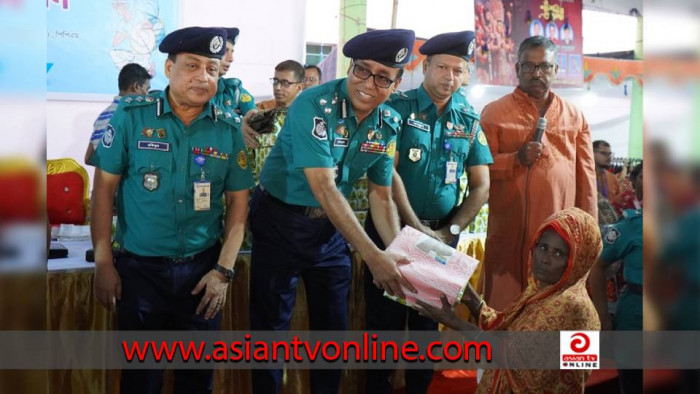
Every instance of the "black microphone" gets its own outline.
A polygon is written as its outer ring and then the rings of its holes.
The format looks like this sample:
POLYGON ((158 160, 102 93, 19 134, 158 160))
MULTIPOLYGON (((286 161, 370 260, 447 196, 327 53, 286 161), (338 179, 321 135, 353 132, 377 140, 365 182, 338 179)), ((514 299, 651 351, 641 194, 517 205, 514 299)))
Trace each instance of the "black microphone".
POLYGON ((547 124, 547 120, 543 117, 542 117, 538 119, 536 129, 533 140, 535 142, 541 142, 542 136, 546 128, 547 124))

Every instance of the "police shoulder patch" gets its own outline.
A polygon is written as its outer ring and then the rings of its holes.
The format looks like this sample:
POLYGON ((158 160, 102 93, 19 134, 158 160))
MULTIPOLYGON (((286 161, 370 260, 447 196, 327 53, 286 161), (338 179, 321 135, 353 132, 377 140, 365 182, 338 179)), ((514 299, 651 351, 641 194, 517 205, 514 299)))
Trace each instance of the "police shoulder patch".
POLYGON ((246 103, 252 101, 252 97, 251 95, 247 93, 243 93, 240 97, 241 102, 242 102, 246 103))
POLYGON ((237 162, 238 166, 242 169, 246 169, 247 167, 247 156, 244 150, 242 150, 238 152, 237 157, 237 162))
POLYGON ((114 138, 115 134, 115 130, 113 126, 110 124, 108 124, 105 129, 101 142, 103 147, 106 148, 111 148, 114 138))
POLYGON ((313 117, 313 124, 312 133, 313 137, 319 140, 328 140, 327 131, 327 126, 326 122, 323 118, 317 117, 313 117))
POLYGON ((397 141, 394 140, 390 141, 387 147, 386 153, 388 157, 393 158, 395 154, 396 150, 396 142, 397 141))
POLYGON ((614 244, 621 234, 617 228, 613 227, 606 234, 604 238, 605 242, 609 244, 614 244))
POLYGON ((481 145, 486 146, 488 145, 487 140, 483 131, 479 130, 478 134, 477 139, 481 145))

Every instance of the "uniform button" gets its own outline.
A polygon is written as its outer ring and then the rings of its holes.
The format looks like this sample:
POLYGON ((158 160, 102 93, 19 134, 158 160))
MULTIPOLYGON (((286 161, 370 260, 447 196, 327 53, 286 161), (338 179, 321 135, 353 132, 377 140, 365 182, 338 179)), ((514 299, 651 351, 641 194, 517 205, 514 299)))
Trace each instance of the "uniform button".
POLYGON ((184 200, 180 199, 179 198, 178 203, 182 204, 184 202, 182 201, 184 200))

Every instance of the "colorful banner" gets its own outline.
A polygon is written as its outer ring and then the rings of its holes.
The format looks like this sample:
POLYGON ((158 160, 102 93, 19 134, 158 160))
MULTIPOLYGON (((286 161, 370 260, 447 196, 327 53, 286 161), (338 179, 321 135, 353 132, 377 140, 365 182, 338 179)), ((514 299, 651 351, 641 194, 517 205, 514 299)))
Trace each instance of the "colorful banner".
POLYGON ((619 85, 628 79, 634 79, 638 84, 643 85, 643 72, 644 66, 642 60, 632 60, 594 57, 584 56, 584 82, 590 82, 597 75, 605 75, 612 85, 619 85))
POLYGON ((556 61, 559 67, 554 87, 575 87, 583 85, 583 73, 581 23, 582 0, 553 0, 554 5, 547 0, 529 0, 516 2, 499 0, 475 0, 475 20, 476 44, 475 58, 477 71, 476 76, 477 82, 482 84, 516 86, 518 82, 515 70, 518 46, 527 37, 541 35, 551 39, 558 48, 556 61))
POLYGON ((145 67, 154 77, 151 83, 152 87, 163 89, 167 84, 167 80, 163 74, 163 66, 166 56, 158 51, 158 45, 167 33, 177 28, 178 2, 163 0, 121 0, 99 1, 47 0, 47 92, 102 94, 114 95, 118 93, 117 77, 120 70, 127 63, 138 63, 145 67))

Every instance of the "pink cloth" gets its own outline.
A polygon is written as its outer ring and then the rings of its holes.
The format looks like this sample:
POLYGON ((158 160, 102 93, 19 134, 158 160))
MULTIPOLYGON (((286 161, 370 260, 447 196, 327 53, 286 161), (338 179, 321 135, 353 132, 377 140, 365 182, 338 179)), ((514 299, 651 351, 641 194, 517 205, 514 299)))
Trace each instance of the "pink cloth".
POLYGON ((416 289, 418 293, 413 293, 403 288, 407 298, 403 300, 392 297, 385 293, 386 296, 409 306, 414 305, 417 299, 441 309, 440 293, 444 293, 447 297, 448 302, 453 305, 459 301, 471 276, 476 269, 479 261, 446 245, 406 225, 386 250, 406 255, 411 262, 407 264, 400 265, 399 269, 403 275, 416 289))

